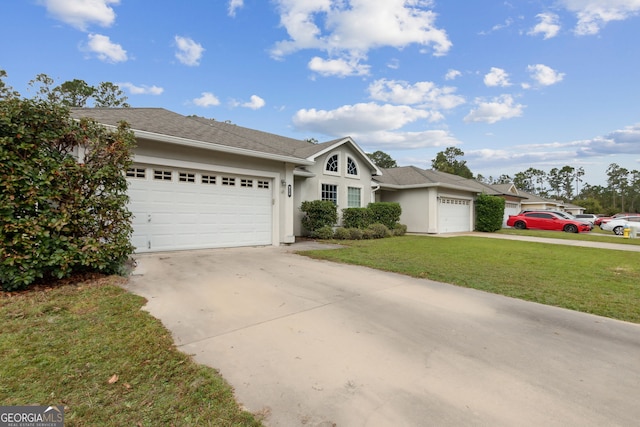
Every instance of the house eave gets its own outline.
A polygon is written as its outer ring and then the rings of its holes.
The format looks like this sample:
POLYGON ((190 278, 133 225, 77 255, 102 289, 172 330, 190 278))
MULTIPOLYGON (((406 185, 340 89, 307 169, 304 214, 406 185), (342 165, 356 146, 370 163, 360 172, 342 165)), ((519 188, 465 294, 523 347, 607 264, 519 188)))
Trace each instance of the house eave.
POLYGON ((478 194, 482 192, 475 189, 471 189, 471 188, 436 182, 437 183, 426 183, 403 185, 399 184, 379 183, 381 189, 396 190, 416 189, 425 188, 440 188, 452 190, 463 191, 478 194))
MULTIPOLYGON (((146 139, 187 147, 198 148, 207 150, 263 159, 291 163, 291 164, 309 166, 316 163, 306 159, 295 157, 262 152, 208 142, 199 141, 185 138, 135 129, 131 129, 137 138, 146 139)), ((114 130, 116 127, 112 125, 103 125, 114 130)))

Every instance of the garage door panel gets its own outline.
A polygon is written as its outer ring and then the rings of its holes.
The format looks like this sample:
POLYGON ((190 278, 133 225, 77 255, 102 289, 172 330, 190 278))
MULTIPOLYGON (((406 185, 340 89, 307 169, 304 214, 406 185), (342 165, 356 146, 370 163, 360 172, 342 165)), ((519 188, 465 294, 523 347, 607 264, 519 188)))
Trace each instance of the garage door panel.
MULTIPOLYGON (((195 182, 179 182, 175 181, 178 174, 174 171, 172 176, 174 181, 153 180, 152 168, 147 168, 146 179, 129 178, 130 211, 134 214, 133 224, 134 230, 132 241, 138 252, 165 250, 208 248, 254 245, 272 245, 272 186, 269 178, 258 178, 267 183, 269 188, 256 188, 255 183, 256 177, 237 177, 236 181, 237 185, 221 185, 221 175, 218 174, 217 184, 202 183, 200 179, 201 174, 195 173, 195 182), (254 187, 243 187, 239 185, 241 179, 253 180, 254 187)), ((202 172, 208 176, 215 175, 211 172, 202 172)))
POLYGON ((438 231, 441 233, 464 232, 472 231, 470 226, 471 222, 471 213, 472 203, 470 200, 447 197, 441 197, 438 206, 438 231))

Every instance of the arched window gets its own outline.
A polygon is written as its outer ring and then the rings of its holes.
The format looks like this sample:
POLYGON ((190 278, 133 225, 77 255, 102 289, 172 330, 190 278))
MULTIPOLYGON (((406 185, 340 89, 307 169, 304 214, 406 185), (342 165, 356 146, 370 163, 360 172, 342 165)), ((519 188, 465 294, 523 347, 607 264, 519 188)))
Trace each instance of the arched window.
POLYGON ((328 158, 326 165, 325 170, 331 172, 338 172, 338 156, 339 155, 335 154, 332 156, 328 158))
POLYGON ((350 175, 358 175, 358 168, 356 163, 353 159, 349 157, 347 160, 347 174, 350 175))

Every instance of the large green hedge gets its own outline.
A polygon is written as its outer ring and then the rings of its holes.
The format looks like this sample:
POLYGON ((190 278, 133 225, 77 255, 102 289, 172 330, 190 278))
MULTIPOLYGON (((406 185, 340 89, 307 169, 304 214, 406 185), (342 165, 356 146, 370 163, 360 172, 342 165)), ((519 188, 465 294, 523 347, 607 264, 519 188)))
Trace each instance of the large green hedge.
POLYGON ((494 232, 501 229, 504 217, 505 203, 505 199, 495 196, 484 194, 480 194, 475 202, 476 216, 476 230, 484 232, 494 232))
POLYGON ((305 214, 302 219, 302 225, 312 237, 316 237, 315 235, 319 229, 334 226, 338 219, 336 206, 332 201, 322 200, 315 200, 311 201, 303 201, 300 210, 305 214))
POLYGON ((14 290, 26 287, 41 278, 62 278, 78 272, 94 272, 117 273, 134 250, 129 240, 132 232, 130 213, 127 209, 127 184, 124 172, 131 162, 131 151, 136 139, 126 124, 122 124, 113 132, 90 120, 75 121, 71 118, 68 109, 45 101, 11 98, 0 100, 0 284, 4 290, 14 290))

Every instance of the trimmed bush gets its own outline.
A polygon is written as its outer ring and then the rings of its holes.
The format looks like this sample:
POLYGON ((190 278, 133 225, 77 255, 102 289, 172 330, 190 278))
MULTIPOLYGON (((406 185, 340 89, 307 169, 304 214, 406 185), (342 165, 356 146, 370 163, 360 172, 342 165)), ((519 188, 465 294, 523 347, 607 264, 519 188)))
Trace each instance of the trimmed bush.
POLYGON ((371 223, 380 223, 385 225, 389 229, 393 229, 398 222, 399 222, 402 210, 400 204, 395 202, 378 202, 376 203, 371 203, 367 206, 370 212, 370 219, 371 223))
POLYGON ((333 238, 335 239, 342 240, 347 240, 351 239, 351 235, 350 231, 346 228, 342 227, 338 227, 334 232, 333 238))
POLYGON ((495 196, 489 195, 482 193, 484 194, 479 195, 475 203, 476 215, 476 230, 483 232, 494 232, 500 230, 502 227, 504 217, 505 199, 495 196))
POLYGON ((327 225, 322 227, 321 227, 313 232, 312 232, 310 237, 327 240, 325 239, 330 239, 334 236, 334 232, 332 227, 327 225))
POLYGON ((342 218, 343 226, 347 228, 354 228, 363 229, 371 224, 371 210, 368 208, 346 208, 342 210, 343 213, 342 218))
POLYGON ((407 230, 407 226, 403 224, 396 224, 394 228, 391 230, 393 235, 396 236, 402 236, 406 234, 407 230))
POLYGON ((358 228, 349 228, 348 230, 350 234, 350 240, 362 240, 363 238, 363 230, 362 230, 358 228))
POLYGON ((392 235, 391 231, 389 229, 386 225, 379 223, 375 223, 370 225, 370 226, 366 229, 371 231, 372 237, 373 239, 391 237, 392 235))
POLYGON ((124 124, 111 131, 91 120, 74 121, 65 107, 39 100, 11 99, 0 100, 0 284, 4 290, 9 291, 25 288, 39 279, 61 278, 82 272, 120 273, 133 250, 130 240, 132 230, 130 213, 127 209, 127 183, 124 173, 131 163, 131 151, 136 141, 132 131, 124 124), (84 152, 84 157, 76 158, 79 146, 84 152))
POLYGON ((337 207, 332 201, 313 200, 315 201, 306 201, 302 202, 300 210, 305 214, 302 220, 302 224, 309 234, 312 235, 321 228, 328 226, 331 227, 335 225, 337 221, 337 207))

